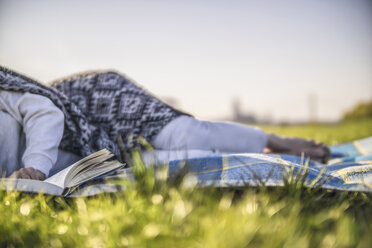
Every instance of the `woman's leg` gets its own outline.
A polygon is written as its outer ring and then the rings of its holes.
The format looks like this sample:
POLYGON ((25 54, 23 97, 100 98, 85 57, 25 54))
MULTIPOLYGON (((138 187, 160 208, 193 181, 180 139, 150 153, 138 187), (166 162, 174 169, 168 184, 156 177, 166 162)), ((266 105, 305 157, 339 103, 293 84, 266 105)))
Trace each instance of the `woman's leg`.
POLYGON ((201 121, 188 116, 180 116, 168 123, 154 139, 151 143, 155 149, 170 150, 203 150, 227 153, 240 153, 244 152, 261 153, 266 146, 267 142, 267 135, 261 129, 240 124, 225 122, 219 122, 201 121))
POLYGON ((266 134, 262 129, 234 123, 201 121, 188 116, 180 116, 172 121, 162 129, 160 133, 155 137, 152 143, 155 149, 168 150, 199 150, 210 151, 218 153, 281 153, 307 157, 322 162, 326 162, 330 155, 329 149, 323 144, 315 141, 292 137, 285 137, 272 134, 266 134))

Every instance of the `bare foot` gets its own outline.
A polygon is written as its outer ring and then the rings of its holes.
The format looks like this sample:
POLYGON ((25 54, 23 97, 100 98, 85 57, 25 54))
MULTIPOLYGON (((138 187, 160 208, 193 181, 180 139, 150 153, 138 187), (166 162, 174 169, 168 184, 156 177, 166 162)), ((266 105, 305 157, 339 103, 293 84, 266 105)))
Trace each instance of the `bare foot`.
POLYGON ((263 151, 261 152, 265 154, 273 153, 271 149, 267 147, 265 147, 263 151))
POLYGON ((329 159, 330 155, 330 151, 328 147, 324 144, 310 139, 304 139, 292 137, 288 137, 280 136, 273 134, 268 134, 268 140, 267 149, 262 152, 267 153, 280 153, 292 155, 309 157, 310 159, 318 161, 324 163, 329 159))

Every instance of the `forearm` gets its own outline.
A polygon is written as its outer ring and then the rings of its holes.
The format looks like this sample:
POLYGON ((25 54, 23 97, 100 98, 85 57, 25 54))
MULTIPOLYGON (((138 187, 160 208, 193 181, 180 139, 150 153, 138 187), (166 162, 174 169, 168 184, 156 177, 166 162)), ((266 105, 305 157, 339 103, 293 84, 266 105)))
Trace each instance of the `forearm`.
POLYGON ((28 93, 2 92, 0 93, 1 101, 1 107, 20 123, 22 126, 25 139, 25 150, 22 156, 22 162, 25 168, 34 168, 48 175, 49 171, 55 163, 58 155, 58 148, 63 134, 64 124, 64 118, 63 114, 48 98, 38 95, 28 93))

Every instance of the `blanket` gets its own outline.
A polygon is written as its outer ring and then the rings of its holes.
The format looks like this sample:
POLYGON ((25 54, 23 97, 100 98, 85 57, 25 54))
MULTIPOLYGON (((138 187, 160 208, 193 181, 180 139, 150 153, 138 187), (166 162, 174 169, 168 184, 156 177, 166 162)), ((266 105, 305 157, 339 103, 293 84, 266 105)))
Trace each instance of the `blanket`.
POLYGON ((354 191, 372 191, 372 137, 367 138, 348 143, 338 145, 330 147, 332 155, 332 159, 326 164, 324 164, 301 157, 287 155, 269 154, 232 154, 220 156, 189 159, 185 161, 170 161, 169 166, 169 176, 175 175, 182 167, 187 166, 187 171, 199 185, 209 186, 224 187, 259 186, 259 185, 272 186, 281 186, 290 181, 299 180, 307 187, 321 187, 327 189, 354 191))
MULTIPOLYGON (((192 186, 205 187, 228 187, 265 186, 282 186, 287 183, 299 182, 306 187, 318 187, 326 189, 345 191, 372 192, 372 137, 370 137, 352 142, 331 146, 332 159, 326 164, 291 155, 244 153, 202 157, 180 160, 174 160, 170 161, 164 165, 156 165, 156 169, 161 169, 166 171, 166 176, 170 179, 176 177, 182 173, 186 173, 184 179, 184 183, 192 186)), ((73 196, 78 196, 84 194, 91 195, 96 194, 102 191, 115 191, 115 188, 110 188, 108 184, 104 183, 97 183, 83 186, 80 191, 76 192, 73 196)), ((126 178, 133 179, 133 171, 131 167, 120 171, 121 172, 105 178, 108 179, 115 179, 126 178)))

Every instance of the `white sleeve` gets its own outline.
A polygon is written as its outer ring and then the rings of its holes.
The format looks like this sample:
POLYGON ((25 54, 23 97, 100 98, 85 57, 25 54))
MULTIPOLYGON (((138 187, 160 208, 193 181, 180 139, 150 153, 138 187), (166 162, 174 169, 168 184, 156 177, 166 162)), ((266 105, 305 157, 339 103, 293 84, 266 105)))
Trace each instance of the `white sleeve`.
POLYGON ((26 148, 22 157, 22 161, 25 167, 32 167, 41 171, 48 177, 49 171, 56 162, 58 154, 58 149, 64 130, 64 116, 61 110, 53 104, 51 100, 44 96, 28 93, 24 93, 5 91, 0 91, 0 109, 6 111, 21 124, 26 138, 26 148))

